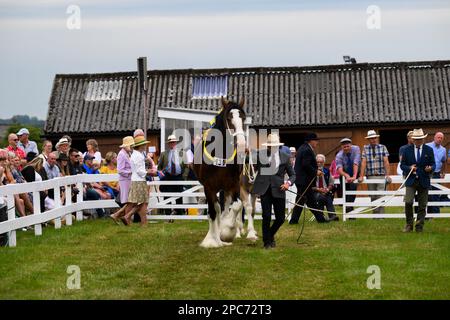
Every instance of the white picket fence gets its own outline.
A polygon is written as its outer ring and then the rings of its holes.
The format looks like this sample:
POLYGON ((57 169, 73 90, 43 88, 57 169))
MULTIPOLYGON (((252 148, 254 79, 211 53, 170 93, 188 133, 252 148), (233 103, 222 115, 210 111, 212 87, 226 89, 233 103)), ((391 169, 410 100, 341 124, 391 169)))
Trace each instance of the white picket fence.
POLYGON ((83 210, 99 208, 114 208, 118 207, 117 203, 113 200, 83 201, 83 183, 105 182, 118 181, 118 174, 110 174, 88 175, 80 175, 57 178, 41 182, 37 182, 18 184, 12 184, 0 187, 0 197, 6 198, 8 214, 8 220, 0 223, 0 234, 5 233, 9 233, 9 246, 16 247, 16 230, 31 226, 35 227, 34 230, 36 237, 42 235, 42 224, 54 220, 56 229, 61 228, 61 221, 65 216, 65 224, 69 226, 72 225, 72 213, 76 213, 76 220, 79 221, 83 220, 83 210), (33 200, 34 214, 23 217, 16 218, 14 196, 14 194, 33 193, 33 200), (54 189, 55 208, 44 212, 40 211, 40 191, 50 190, 48 189, 54 189), (71 196, 67 196, 64 204, 61 203, 60 196, 60 188, 65 187, 66 195, 71 195, 72 185, 75 185, 80 191, 77 196, 77 203, 72 203, 71 196))
MULTIPOLYGON (((76 204, 71 202, 71 197, 66 197, 65 205, 60 202, 60 188, 65 186, 66 194, 71 194, 71 185, 75 185, 79 190, 83 190, 83 183, 118 181, 118 174, 99 174, 97 175, 79 175, 54 179, 46 181, 21 184, 14 184, 0 187, 0 197, 6 198, 8 213, 8 220, 0 223, 0 234, 9 233, 9 246, 16 247, 16 230, 34 225, 34 231, 36 236, 42 235, 42 223, 54 220, 56 229, 61 228, 61 220, 65 217, 66 226, 72 225, 72 213, 76 213, 76 221, 84 220, 82 210, 101 208, 118 208, 117 203, 113 200, 83 201, 83 192, 78 192, 76 204), (33 193, 34 214, 24 217, 16 218, 14 202, 14 194, 33 193), (40 212, 40 191, 54 189, 56 207, 50 211, 40 212)), ((151 186, 147 219, 152 220, 206 220, 208 215, 160 215, 155 212, 159 209, 207 209, 207 204, 199 204, 197 200, 204 197, 201 184, 197 181, 156 181, 147 183, 151 186), (191 186, 186 190, 180 193, 162 192, 158 190, 160 185, 178 185, 191 186), (183 197, 183 204, 175 204, 175 199, 183 197), (164 196, 169 198, 163 200, 164 196)), ((403 197, 405 193, 404 187, 398 191, 371 191, 365 190, 347 191, 343 185, 343 197, 334 199, 334 205, 342 205, 344 221, 350 218, 405 218, 404 213, 386 214, 360 213, 367 211, 380 204, 384 207, 404 207, 403 197), (357 196, 354 202, 345 202, 345 194, 353 194, 357 196), (382 197, 372 202, 369 195, 378 195, 382 197), (347 213, 347 207, 354 207, 353 211, 347 213)), ((450 183, 450 173, 442 179, 432 179, 432 185, 440 190, 429 191, 429 194, 450 195, 450 189, 440 184, 450 183)), ((399 187, 403 182, 403 176, 391 176, 394 189, 399 187)), ((287 193, 287 209, 291 210, 295 201, 295 194, 287 193)), ((428 206, 450 207, 450 201, 443 202, 428 202, 428 206)), ((450 213, 441 213, 437 214, 427 214, 427 217, 444 218, 450 217, 450 213)), ((255 219, 261 219, 261 207, 259 201, 257 203, 255 219)), ((384 183, 384 179, 376 180, 369 180, 365 179, 362 184, 384 183)), ((296 191, 295 186, 291 186, 291 190, 296 191)))

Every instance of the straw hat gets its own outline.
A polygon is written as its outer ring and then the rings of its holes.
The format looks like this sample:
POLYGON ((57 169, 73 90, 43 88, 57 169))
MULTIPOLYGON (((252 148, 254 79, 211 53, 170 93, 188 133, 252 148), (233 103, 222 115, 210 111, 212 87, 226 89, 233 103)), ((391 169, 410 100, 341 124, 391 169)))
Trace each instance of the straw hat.
POLYGON ((375 138, 379 137, 379 136, 376 132, 375 130, 369 130, 366 137, 364 138, 368 139, 375 138))
POLYGON ((280 143, 280 139, 278 134, 269 134, 267 141, 268 142, 261 144, 264 146, 279 146, 284 145, 284 143, 280 143))
POLYGON ((146 137, 140 136, 136 136, 138 137, 134 138, 134 142, 133 147, 137 147, 143 145, 151 143, 144 138, 146 137))
POLYGON ((131 147, 134 143, 134 138, 131 136, 127 136, 123 138, 123 142, 121 146, 119 147, 121 148, 128 147, 126 146, 131 147))
POLYGON ((167 141, 168 143, 173 142, 177 142, 179 141, 176 137, 175 135, 169 135, 167 141))
POLYGON ((423 130, 421 129, 414 129, 411 137, 412 139, 417 140, 426 138, 428 135, 429 134, 424 134, 423 130))

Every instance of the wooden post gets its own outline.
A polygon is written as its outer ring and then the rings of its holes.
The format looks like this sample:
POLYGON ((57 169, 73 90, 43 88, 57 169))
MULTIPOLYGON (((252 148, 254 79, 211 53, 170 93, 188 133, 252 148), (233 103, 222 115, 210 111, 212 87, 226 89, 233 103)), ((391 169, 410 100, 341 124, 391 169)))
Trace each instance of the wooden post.
MULTIPOLYGON (((54 195, 55 209, 61 207, 61 197, 60 188, 58 184, 54 189, 54 195)), ((59 217, 54 220, 55 225, 55 229, 60 229, 61 227, 61 218, 59 217)))
POLYGON ((346 221, 346 194, 345 181, 345 177, 341 176, 342 177, 341 181, 342 187, 342 193, 343 203, 342 207, 343 213, 343 221, 346 221))
MULTIPOLYGON (((33 206, 34 210, 33 210, 35 215, 37 214, 41 214, 40 199, 40 192, 38 191, 34 191, 33 194, 33 206)), ((35 225, 34 226, 35 236, 39 236, 42 235, 42 226, 41 224, 37 224, 35 225)))
MULTIPOLYGON (((71 185, 67 185, 65 189, 66 190, 65 205, 66 206, 70 206, 72 203, 72 197, 71 193, 72 191, 71 185)), ((66 225, 72 225, 72 212, 69 212, 65 217, 66 221, 66 225)))
MULTIPOLYGON (((8 217, 8 221, 10 221, 16 219, 15 208, 15 203, 14 196, 15 195, 11 194, 7 196, 7 201, 8 217)), ((16 247, 16 231, 14 230, 9 232, 9 246, 12 247, 16 247)))
MULTIPOLYGON (((81 182, 77 184, 77 188, 79 192, 77 195, 77 203, 79 203, 83 202, 83 185, 81 182)), ((76 214, 76 220, 78 221, 82 221, 83 219, 83 211, 77 211, 76 214)))
POLYGON ((147 58, 145 57, 140 57, 137 59, 138 79, 139 89, 141 96, 141 98, 143 94, 144 108, 144 125, 143 129, 145 137, 147 140, 148 120, 148 99, 147 94, 148 90, 147 71, 147 58))

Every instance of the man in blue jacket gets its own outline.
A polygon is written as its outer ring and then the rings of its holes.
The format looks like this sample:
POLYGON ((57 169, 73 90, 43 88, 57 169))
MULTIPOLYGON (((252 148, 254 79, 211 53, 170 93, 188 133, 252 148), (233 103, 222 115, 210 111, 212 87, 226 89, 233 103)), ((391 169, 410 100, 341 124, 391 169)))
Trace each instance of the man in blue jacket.
POLYGON ((434 153, 432 148, 424 144, 424 138, 427 136, 422 129, 414 129, 411 137, 413 140, 413 144, 405 148, 401 161, 401 168, 405 177, 412 171, 405 184, 406 188, 406 194, 404 199, 405 203, 406 225, 403 231, 405 232, 409 232, 413 231, 413 221, 414 223, 413 208, 414 198, 417 191, 418 205, 418 210, 415 228, 416 232, 422 232, 425 220, 426 208, 428 201, 428 191, 430 187, 430 178, 435 169, 435 164, 434 153))

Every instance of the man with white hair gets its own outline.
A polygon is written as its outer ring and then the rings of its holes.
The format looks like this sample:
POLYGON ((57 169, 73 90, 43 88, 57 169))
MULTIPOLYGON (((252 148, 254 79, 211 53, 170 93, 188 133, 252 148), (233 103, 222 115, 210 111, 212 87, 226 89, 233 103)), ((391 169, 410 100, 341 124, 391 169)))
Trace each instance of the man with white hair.
POLYGON ((36 155, 39 154, 38 148, 36 142, 32 141, 29 140, 30 131, 26 128, 21 128, 17 133, 18 139, 19 137, 18 147, 22 148, 24 151, 26 155, 30 152, 34 152, 36 155))
POLYGON ((312 189, 314 193, 314 197, 317 202, 317 209, 322 210, 326 208, 328 215, 330 221, 339 221, 338 217, 335 213, 335 208, 333 204, 334 196, 334 179, 330 173, 329 169, 324 166, 326 159, 323 154, 317 154, 316 159, 319 171, 323 173, 322 175, 317 175, 316 182, 312 189))

